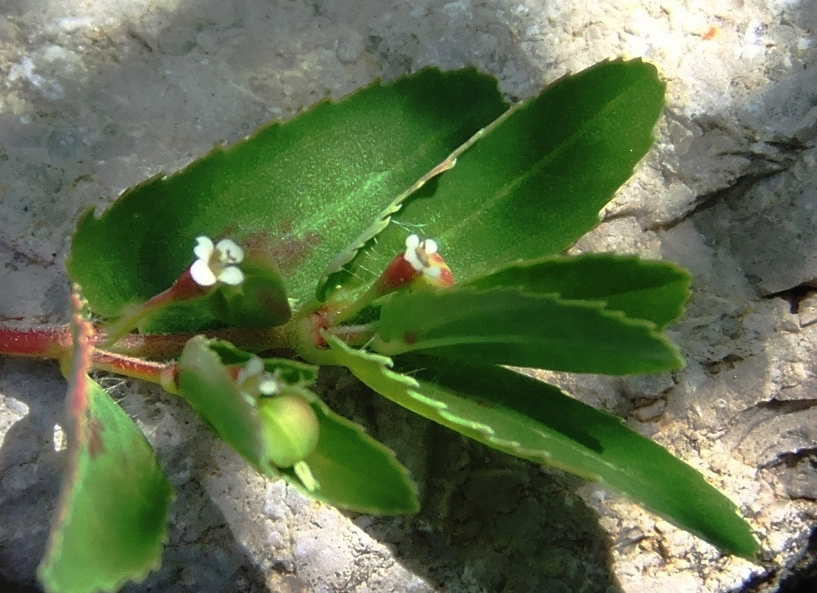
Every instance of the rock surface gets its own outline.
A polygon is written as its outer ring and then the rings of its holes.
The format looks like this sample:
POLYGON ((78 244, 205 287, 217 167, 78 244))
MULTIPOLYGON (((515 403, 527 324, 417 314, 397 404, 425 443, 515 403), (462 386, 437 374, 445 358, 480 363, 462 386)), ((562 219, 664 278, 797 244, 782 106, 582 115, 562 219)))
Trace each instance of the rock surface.
MULTIPOLYGON (((690 364, 682 373, 625 379, 551 376, 584 401, 615 412, 697 468, 738 503, 762 539, 762 564, 721 556, 714 548, 592 484, 500 455, 427 423, 361 390, 343 374, 329 373, 322 379, 333 408, 359 420, 397 451, 420 485, 424 508, 418 516, 387 519, 347 515, 308 500, 282 483, 262 480, 210 435, 189 408, 151 386, 110 378, 101 379, 152 440, 176 490, 163 568, 127 591, 476 593, 497 591, 702 593, 792 591, 815 574, 817 494, 817 210, 817 6, 813 0, 611 1, 397 0, 134 0, 130 1, 6 0, 0 18, 0 260, 6 273, 0 287, 0 322, 64 322, 68 291, 63 262, 73 226, 86 208, 107 206, 124 189, 158 173, 174 171, 221 143, 232 143, 273 118, 289 117, 325 96, 340 97, 379 77, 389 79, 432 64, 448 70, 470 64, 497 77, 509 98, 525 98, 553 79, 606 58, 641 56, 657 64, 668 83, 668 103, 656 146, 593 232, 575 246, 574 251, 611 250, 676 261, 694 273, 694 295, 684 318, 670 329, 690 364)), ((53 363, 0 358, 0 576, 30 586, 45 543, 63 461, 60 422, 64 384, 53 363)))

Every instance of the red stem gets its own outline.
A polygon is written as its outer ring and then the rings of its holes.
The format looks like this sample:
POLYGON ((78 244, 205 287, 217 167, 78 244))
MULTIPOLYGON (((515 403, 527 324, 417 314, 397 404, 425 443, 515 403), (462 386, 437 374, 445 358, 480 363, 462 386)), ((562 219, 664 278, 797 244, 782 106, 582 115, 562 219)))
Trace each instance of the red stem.
MULTIPOLYGON (((63 326, 47 326, 32 328, 16 328, 0 327, 0 354, 28 357, 48 358, 66 361, 74 349, 71 325, 63 326)), ((157 363, 117 353, 92 348, 106 337, 98 328, 93 328, 89 341, 91 348, 91 365, 93 369, 110 371, 127 376, 160 384, 170 393, 177 393, 176 363, 157 363)), ((177 355, 184 343, 179 336, 155 336, 160 339, 154 344, 154 340, 127 340, 131 349, 141 349, 169 353, 170 349, 176 345, 177 355)))
POLYGON ((188 340, 196 335, 204 334, 209 337, 229 341, 239 348, 250 351, 257 352, 266 350, 291 348, 288 326, 278 326, 270 328, 252 330, 244 329, 227 329, 202 332, 171 334, 127 334, 110 349, 121 354, 159 359, 167 359, 179 356, 188 340))
POLYGON ((96 370, 103 370, 154 383, 161 385, 168 393, 178 394, 178 370, 175 362, 159 363, 100 350, 92 350, 92 367, 96 370))
POLYGON ((0 327, 0 354, 5 354, 28 357, 61 359, 73 349, 70 325, 63 326, 50 326, 19 328, 0 327))
MULTIPOLYGON (((61 359, 70 354, 73 348, 70 325, 22 328, 0 327, 0 354, 29 357, 61 359)), ((119 354, 132 357, 144 357, 158 359, 167 359, 179 356, 185 344, 196 333, 182 334, 128 334, 116 343, 110 350, 119 354)), ((208 336, 230 341, 240 348, 255 351, 290 347, 289 334, 285 326, 256 330, 230 329, 207 332, 208 336)), ((96 326, 90 344, 97 347, 105 341, 107 335, 96 326)))

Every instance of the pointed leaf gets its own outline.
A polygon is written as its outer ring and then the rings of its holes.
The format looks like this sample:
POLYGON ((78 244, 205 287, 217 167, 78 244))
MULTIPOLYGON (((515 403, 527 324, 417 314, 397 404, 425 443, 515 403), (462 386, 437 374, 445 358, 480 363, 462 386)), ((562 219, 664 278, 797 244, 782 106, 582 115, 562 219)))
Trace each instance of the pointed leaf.
MULTIPOLYGON (((218 149, 174 176, 154 178, 129 191, 99 219, 89 212, 77 226, 68 267, 71 277, 83 283, 93 312, 116 317, 126 306, 143 301, 167 288, 193 260, 192 247, 197 236, 230 237, 243 246, 263 252, 277 264, 292 297, 302 302, 312 297, 317 279, 334 255, 367 228, 382 209, 477 130, 507 109, 492 79, 470 70, 444 73, 430 69, 387 85, 375 84, 337 103, 322 102, 286 124, 273 124, 229 149, 218 149)), ((214 319, 199 308, 187 328, 194 331, 214 319)))
POLYGON ((76 314, 76 348, 67 399, 68 462, 45 556, 38 569, 38 577, 48 593, 88 593, 117 590, 129 580, 140 581, 160 566, 162 548, 167 536, 167 518, 171 489, 150 445, 136 425, 102 388, 85 374, 90 366, 89 326, 76 314))
POLYGON ((602 303, 590 301, 569 301, 550 294, 534 295, 511 289, 495 289, 480 291, 473 288, 456 286, 448 289, 397 293, 383 305, 377 327, 378 337, 373 346, 380 353, 391 355, 414 351, 474 363, 494 363, 566 371, 620 375, 679 369, 683 363, 675 347, 648 322, 628 319, 620 312, 604 310, 602 303))
POLYGON ((458 158, 456 166, 412 197, 393 218, 394 222, 363 250, 349 269, 355 276, 370 280, 384 268, 392 256, 402 251, 405 238, 411 231, 435 239, 456 278, 463 279, 488 272, 517 259, 530 259, 560 252, 597 224, 599 211, 627 179, 653 142, 652 131, 664 105, 664 87, 654 66, 637 60, 604 62, 553 83, 538 96, 513 108, 513 112, 503 115, 501 125, 492 126, 483 137, 458 158))
POLYGON ((651 321, 660 329, 681 315, 683 306, 689 297, 690 273, 670 263, 644 260, 634 257, 623 257, 610 254, 587 254, 575 257, 553 257, 532 261, 517 262, 489 274, 467 281, 468 285, 482 290, 496 287, 517 288, 529 294, 555 294, 564 299, 601 301, 606 309, 620 311, 630 318, 651 321))
POLYGON ((674 457, 662 447, 626 427, 620 419, 586 405, 562 393, 558 388, 500 367, 477 366, 425 357, 404 357, 393 372, 388 358, 352 349, 330 335, 327 340, 338 361, 372 389, 406 408, 489 446, 512 455, 565 470, 590 480, 598 481, 636 500, 652 511, 729 552, 752 559, 759 548, 750 527, 738 514, 734 504, 709 484, 696 470, 674 457))

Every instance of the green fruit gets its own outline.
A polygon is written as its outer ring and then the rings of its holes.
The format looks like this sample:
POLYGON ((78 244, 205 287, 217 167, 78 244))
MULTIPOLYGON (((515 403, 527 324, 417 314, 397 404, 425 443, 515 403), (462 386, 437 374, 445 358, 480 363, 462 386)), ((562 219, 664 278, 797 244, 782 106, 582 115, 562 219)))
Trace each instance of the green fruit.
POLYGON ((317 415, 310 404, 301 395, 283 394, 279 396, 269 398, 263 397, 259 399, 258 408, 262 424, 267 458, 278 467, 287 468, 304 459, 316 449, 319 436, 319 423, 317 415))

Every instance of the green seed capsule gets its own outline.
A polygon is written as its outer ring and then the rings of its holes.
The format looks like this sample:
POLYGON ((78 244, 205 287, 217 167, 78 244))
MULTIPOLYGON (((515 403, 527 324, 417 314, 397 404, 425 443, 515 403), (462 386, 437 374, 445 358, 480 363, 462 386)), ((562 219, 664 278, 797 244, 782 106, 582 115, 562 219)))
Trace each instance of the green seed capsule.
POLYGON ((304 459, 316 449, 319 436, 319 422, 316 414, 311 405, 301 395, 283 394, 279 396, 259 399, 258 408, 262 423, 267 457, 276 467, 287 468, 304 459))

